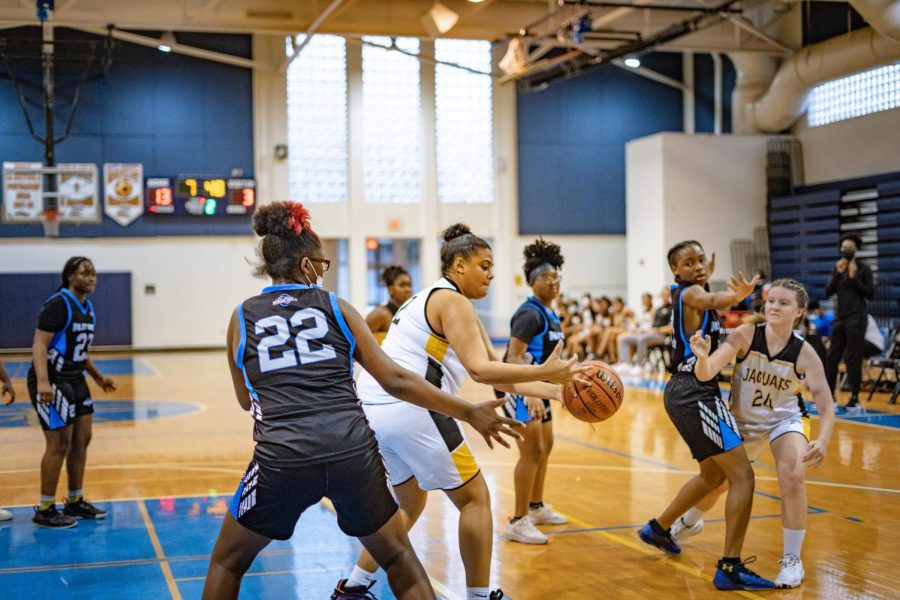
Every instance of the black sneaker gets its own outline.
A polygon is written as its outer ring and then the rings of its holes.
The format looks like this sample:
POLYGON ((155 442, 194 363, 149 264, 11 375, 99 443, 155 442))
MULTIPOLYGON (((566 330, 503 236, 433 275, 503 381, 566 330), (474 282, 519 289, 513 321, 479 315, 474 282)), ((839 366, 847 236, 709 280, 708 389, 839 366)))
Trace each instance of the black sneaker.
POLYGON ((497 590, 491 592, 489 598, 489 600, 500 600, 505 597, 504 596, 502 590, 498 588, 497 590))
POLYGON ((82 498, 74 502, 70 502, 66 501, 63 509, 63 513, 71 517, 86 519, 101 519, 106 518, 107 512, 90 503, 82 498))
POLYGON ((77 526, 77 520, 70 516, 65 515, 56 509, 55 505, 52 505, 46 509, 40 510, 39 506, 34 507, 35 513, 32 520, 37 526, 55 529, 63 529, 77 526))
POLYGON ((720 559, 717 564, 717 569, 713 581, 715 587, 720 590, 761 590, 775 588, 775 583, 760 576, 746 567, 745 565, 755 561, 755 556, 739 563, 727 563, 720 559))
POLYGON ((341 579, 334 590, 330 600, 358 599, 377 600, 376 596, 368 590, 375 584, 375 581, 370 582, 368 586, 347 586, 347 579, 341 579))

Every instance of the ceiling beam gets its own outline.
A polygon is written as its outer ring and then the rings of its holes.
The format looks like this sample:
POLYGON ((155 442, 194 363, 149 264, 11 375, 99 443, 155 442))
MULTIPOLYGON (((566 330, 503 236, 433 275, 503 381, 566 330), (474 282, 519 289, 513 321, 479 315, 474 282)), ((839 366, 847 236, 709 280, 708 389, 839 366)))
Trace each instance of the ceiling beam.
POLYGON ((328 7, 312 22, 306 32, 305 38, 299 45, 295 47, 291 56, 284 59, 278 68, 279 72, 284 72, 297 57, 311 40, 324 21, 338 8, 343 4, 344 0, 332 0, 328 7))
MULTIPOLYGON (((171 52, 249 69, 271 69, 271 67, 253 60, 224 53, 212 51, 178 43, 172 43, 171 52)), ((159 38, 135 34, 115 29, 110 32, 106 29, 91 27, 72 27, 76 29, 104 37, 110 35, 115 39, 148 47, 158 48, 160 42, 159 38)))

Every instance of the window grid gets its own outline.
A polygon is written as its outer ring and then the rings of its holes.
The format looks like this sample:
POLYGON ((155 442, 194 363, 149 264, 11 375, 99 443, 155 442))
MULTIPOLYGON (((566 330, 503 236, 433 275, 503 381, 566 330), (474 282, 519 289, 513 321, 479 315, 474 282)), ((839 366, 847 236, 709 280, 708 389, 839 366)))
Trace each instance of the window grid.
MULTIPOLYGON (((342 202, 348 199, 348 116, 346 44, 343 37, 328 35, 315 35, 290 66, 287 73, 289 190, 292 199, 307 203, 342 202)), ((302 43, 305 36, 300 35, 296 43, 302 43)))
POLYGON ((819 85, 813 89, 809 105, 808 122, 811 127, 819 126, 851 118, 891 109, 900 106, 900 63, 869 70, 819 85))
MULTIPOLYGON (((366 35, 362 50, 364 169, 364 201, 375 203, 416 203, 421 201, 422 191, 423 164, 421 130, 421 103, 419 62, 416 57, 385 49, 391 46, 391 38, 366 35), (372 47, 372 43, 383 47, 372 47)), ((419 54, 419 40, 415 38, 396 38, 396 47, 406 52, 419 54)))
POLYGON ((438 62, 435 72, 437 193, 439 201, 445 203, 488 203, 493 201, 492 101, 491 56, 490 42, 473 40, 437 39, 435 43, 435 57, 438 62), (465 67, 486 74, 480 74, 453 66, 451 64, 465 67))

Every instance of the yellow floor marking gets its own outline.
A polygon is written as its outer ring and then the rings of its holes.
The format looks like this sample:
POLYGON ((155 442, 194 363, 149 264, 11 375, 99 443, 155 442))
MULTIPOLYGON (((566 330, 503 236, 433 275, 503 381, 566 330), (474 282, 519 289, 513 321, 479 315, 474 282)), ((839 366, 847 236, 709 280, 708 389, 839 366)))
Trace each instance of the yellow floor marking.
POLYGON ((166 581, 172 600, 183 600, 162 547, 145 504, 143 500, 139 500, 138 504, 142 517, 157 558, 160 559, 160 566, 166 581))

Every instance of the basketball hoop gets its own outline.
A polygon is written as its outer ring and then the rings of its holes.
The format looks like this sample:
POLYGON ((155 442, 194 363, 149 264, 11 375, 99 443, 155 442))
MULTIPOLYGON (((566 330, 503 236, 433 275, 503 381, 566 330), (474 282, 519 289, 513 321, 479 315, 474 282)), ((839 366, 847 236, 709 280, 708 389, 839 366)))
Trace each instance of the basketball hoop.
POLYGON ((59 237, 59 211, 55 209, 48 209, 42 212, 41 223, 42 223, 45 237, 59 237))

